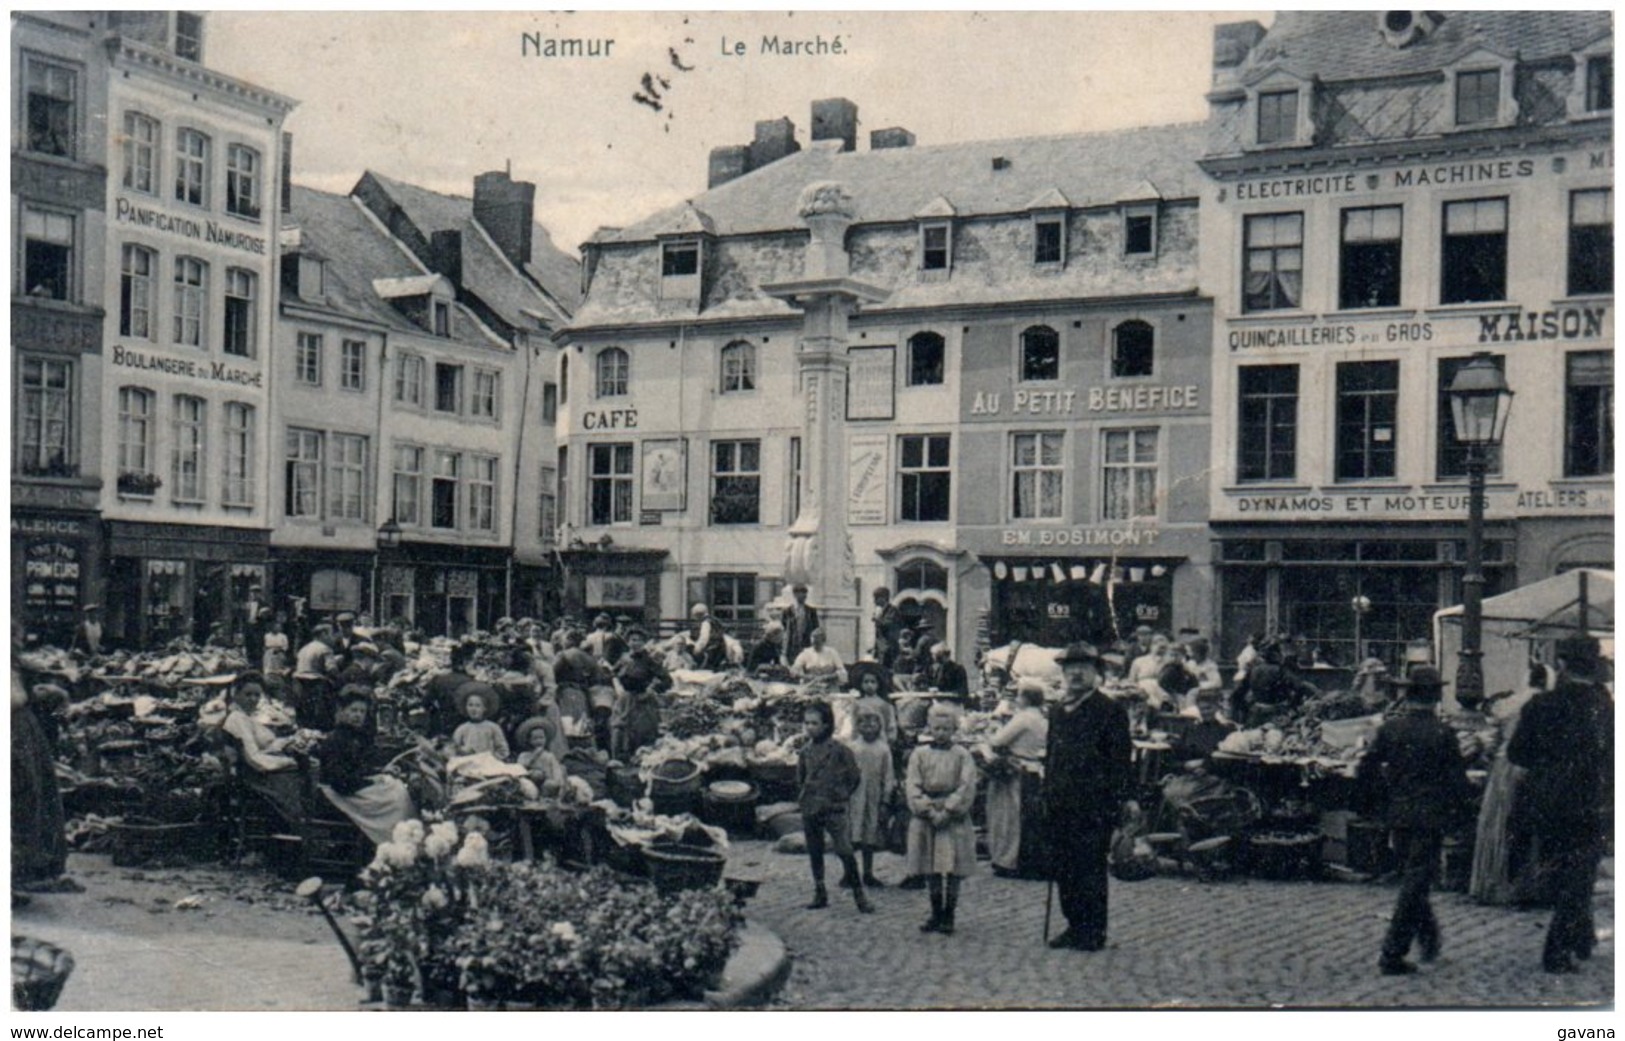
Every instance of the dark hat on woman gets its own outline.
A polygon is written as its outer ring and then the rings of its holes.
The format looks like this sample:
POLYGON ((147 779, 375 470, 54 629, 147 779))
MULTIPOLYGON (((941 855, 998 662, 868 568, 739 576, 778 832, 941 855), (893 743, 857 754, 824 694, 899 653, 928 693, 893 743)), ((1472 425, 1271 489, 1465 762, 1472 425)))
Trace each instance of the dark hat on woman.
POLYGON ((1101 658, 1099 652, 1092 644, 1082 641, 1078 641, 1069 644, 1061 655, 1057 656, 1056 663, 1060 665, 1076 662, 1084 662, 1099 665, 1101 658))

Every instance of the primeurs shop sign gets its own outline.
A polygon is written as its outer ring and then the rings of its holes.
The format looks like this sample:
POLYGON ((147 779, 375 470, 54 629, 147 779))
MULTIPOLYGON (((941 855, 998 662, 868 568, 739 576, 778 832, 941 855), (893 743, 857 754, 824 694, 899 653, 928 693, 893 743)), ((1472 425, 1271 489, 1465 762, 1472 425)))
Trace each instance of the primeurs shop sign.
POLYGON ((116 219, 120 222, 154 229, 190 239, 224 246, 259 255, 265 255, 267 251, 266 238, 234 230, 208 218, 198 219, 170 214, 164 211, 136 205, 128 199, 120 197, 116 203, 116 219))

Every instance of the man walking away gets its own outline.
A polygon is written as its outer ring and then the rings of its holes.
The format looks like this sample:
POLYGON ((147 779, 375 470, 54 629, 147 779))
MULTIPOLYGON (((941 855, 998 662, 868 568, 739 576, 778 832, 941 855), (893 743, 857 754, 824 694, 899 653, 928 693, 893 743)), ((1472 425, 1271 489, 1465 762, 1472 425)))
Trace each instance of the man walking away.
POLYGON ((1597 941, 1591 915, 1592 892, 1602 839, 1601 814, 1611 802, 1613 748, 1613 711, 1597 640, 1583 635, 1558 641, 1556 652, 1561 670, 1552 689, 1535 695, 1525 707, 1507 751, 1509 761, 1528 770, 1520 796, 1520 811, 1537 839, 1540 857, 1550 871, 1554 912, 1546 934, 1542 965, 1548 973, 1576 972, 1575 960, 1589 958, 1597 941))
POLYGON ((1058 659, 1066 682, 1065 700, 1052 709, 1049 722, 1043 802, 1047 821, 1048 865, 1069 928, 1049 942, 1050 947, 1099 951, 1105 946, 1108 908, 1108 854, 1112 832, 1121 817, 1137 815, 1140 807, 1130 799, 1132 748, 1126 708, 1098 691, 1100 656, 1092 645, 1082 642, 1070 644, 1058 659))
POLYGON ((1359 769, 1360 780, 1369 795, 1381 799, 1404 872, 1396 905, 1382 948, 1379 967, 1384 975, 1414 974, 1416 966, 1405 959, 1413 942, 1420 940, 1422 961, 1431 963, 1440 952, 1441 935, 1428 898, 1437 869, 1444 835, 1466 819, 1471 792, 1455 733, 1436 717, 1443 684, 1437 668, 1419 665, 1401 685, 1405 697, 1399 713, 1383 724, 1359 769))

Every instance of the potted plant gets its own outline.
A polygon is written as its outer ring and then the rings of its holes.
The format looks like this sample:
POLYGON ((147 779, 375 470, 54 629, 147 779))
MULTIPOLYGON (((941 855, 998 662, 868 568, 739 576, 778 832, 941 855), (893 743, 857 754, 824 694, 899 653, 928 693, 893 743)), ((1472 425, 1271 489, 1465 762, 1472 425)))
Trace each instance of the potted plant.
POLYGON ((116 484, 118 493, 122 495, 152 496, 162 483, 161 478, 153 473, 138 471, 124 471, 119 473, 116 484))

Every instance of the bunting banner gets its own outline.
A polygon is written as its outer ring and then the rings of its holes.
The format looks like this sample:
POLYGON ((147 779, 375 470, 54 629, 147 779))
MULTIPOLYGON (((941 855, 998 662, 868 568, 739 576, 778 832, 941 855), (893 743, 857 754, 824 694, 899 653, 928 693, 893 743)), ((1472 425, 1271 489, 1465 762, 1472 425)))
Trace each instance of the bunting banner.
POLYGON ((1129 562, 1118 564, 1110 561, 1054 562, 1017 565, 998 560, 991 563, 991 572, 995 580, 1021 582, 1052 582, 1058 584, 1086 581, 1094 585, 1127 583, 1136 584, 1167 577, 1173 568, 1161 563, 1148 566, 1129 562))

